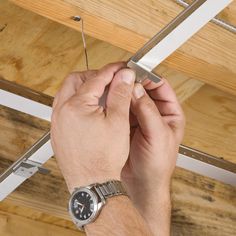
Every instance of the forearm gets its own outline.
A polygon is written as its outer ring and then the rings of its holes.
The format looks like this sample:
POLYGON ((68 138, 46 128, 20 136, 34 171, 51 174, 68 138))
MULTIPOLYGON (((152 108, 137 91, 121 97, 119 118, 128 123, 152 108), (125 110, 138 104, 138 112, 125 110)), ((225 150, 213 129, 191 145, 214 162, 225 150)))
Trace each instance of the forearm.
POLYGON ((164 189, 159 189, 155 191, 154 190, 154 194, 150 200, 152 202, 149 207, 146 208, 145 217, 147 223, 150 229, 154 236, 169 236, 170 234, 170 229, 171 213, 171 209, 170 190, 166 188, 164 189))
POLYGON ((158 236, 169 236, 170 234, 171 213, 171 204, 170 197, 168 198, 163 198, 158 201, 156 205, 156 207, 155 214, 154 214, 150 216, 150 221, 148 224, 150 228, 153 235, 158 236))
POLYGON ((124 196, 114 197, 115 198, 108 199, 106 204, 103 208, 99 216, 96 221, 86 226, 85 229, 88 236, 101 236, 108 235, 121 236, 119 235, 128 236, 134 236, 132 235, 141 236, 152 235, 146 223, 133 205, 131 201, 128 197, 124 196))

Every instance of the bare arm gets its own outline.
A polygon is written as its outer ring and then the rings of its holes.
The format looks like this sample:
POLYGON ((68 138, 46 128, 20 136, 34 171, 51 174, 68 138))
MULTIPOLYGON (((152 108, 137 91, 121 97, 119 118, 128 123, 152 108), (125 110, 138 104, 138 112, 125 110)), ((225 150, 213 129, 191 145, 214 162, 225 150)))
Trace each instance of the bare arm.
MULTIPOLYGON (((122 63, 117 63, 105 67, 98 71, 90 71, 82 73, 75 73, 69 76, 65 81, 61 89, 54 100, 52 120, 51 136, 52 144, 59 166, 65 179, 70 192, 72 193, 74 188, 84 186, 95 183, 102 183, 112 179, 116 180, 120 180, 121 171, 127 160, 130 148, 129 137, 130 130, 129 121, 129 114, 131 99, 135 76, 133 71, 129 69, 122 69, 126 65, 122 63), (110 85, 106 102, 105 107, 99 106, 99 101, 107 85, 110 85)), ((151 235, 148 227, 141 215, 134 207, 130 199, 124 196, 118 196, 108 200, 95 222, 84 227, 88 235, 147 235, 151 235)))
POLYGON ((170 220, 171 212, 170 189, 171 177, 175 168, 178 149, 183 136, 185 120, 184 115, 176 97, 174 92, 166 80, 163 79, 160 83, 156 84, 147 80, 143 85, 136 84, 134 88, 134 94, 131 107, 132 112, 131 117, 131 146, 129 158, 122 172, 122 178, 128 189, 132 200, 139 211, 145 219, 154 235, 161 236, 166 236, 170 235, 170 220))
POLYGON ((88 236, 98 236, 111 235, 118 236, 122 235, 127 236, 135 236, 133 235, 142 236, 148 236, 152 235, 146 223, 134 207, 131 201, 126 197, 122 196, 113 199, 109 199, 107 205, 103 209, 98 219, 93 223, 85 227, 85 229, 88 236))

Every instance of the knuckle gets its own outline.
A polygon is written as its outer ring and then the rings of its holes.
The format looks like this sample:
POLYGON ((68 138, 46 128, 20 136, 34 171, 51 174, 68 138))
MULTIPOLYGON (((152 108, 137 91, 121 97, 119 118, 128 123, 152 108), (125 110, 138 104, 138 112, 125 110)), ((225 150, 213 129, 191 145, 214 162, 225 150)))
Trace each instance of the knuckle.
POLYGON ((66 80, 70 80, 76 78, 79 74, 80 76, 80 72, 71 72, 71 74, 70 72, 66 78, 66 80))
POLYGON ((156 109, 154 102, 150 99, 142 99, 144 100, 140 103, 140 107, 143 108, 147 109, 152 111, 156 109))
POLYGON ((75 96, 70 99, 65 103, 63 105, 61 109, 62 111, 63 112, 71 114, 77 113, 83 108, 89 105, 88 100, 89 102, 88 95, 84 94, 85 95, 75 96), (79 109, 80 107, 81 109, 79 109))
POLYGON ((126 99, 131 97, 131 93, 130 88, 129 86, 124 86, 125 85, 121 86, 118 86, 117 88, 112 91, 112 92, 114 95, 119 97, 122 98, 126 99))
POLYGON ((75 73, 73 72, 69 74, 68 74, 66 78, 64 79, 64 83, 66 83, 74 79, 75 77, 75 73))
POLYGON ((86 93, 82 94, 78 96, 75 98, 74 97, 74 102, 75 102, 77 107, 84 107, 89 106, 90 102, 89 102, 93 96, 89 93, 86 93))
POLYGON ((67 101, 64 105, 63 103, 63 106, 61 108, 61 112, 67 114, 71 114, 75 113, 76 109, 75 102, 72 100, 67 101))
POLYGON ((178 127, 180 130, 184 130, 185 128, 186 123, 186 119, 184 115, 183 114, 179 115, 176 119, 176 123, 178 127))
POLYGON ((112 62, 114 63, 109 63, 102 68, 102 69, 106 70, 110 70, 112 71, 115 69, 113 68, 117 66, 122 63, 117 62, 119 63, 115 62, 112 62))
POLYGON ((82 74, 81 72, 71 72, 71 73, 67 75, 68 76, 64 79, 64 83, 70 83, 71 81, 75 81, 80 78, 81 78, 82 74))
POLYGON ((58 115, 58 112, 55 110, 53 110, 51 117, 51 124, 54 125, 52 124, 56 123, 58 115))
POLYGON ((126 123, 127 120, 128 122, 129 114, 129 110, 127 109, 116 109, 114 112, 115 115, 111 116, 111 120, 116 123, 119 122, 117 123, 122 123, 124 126, 126 123))

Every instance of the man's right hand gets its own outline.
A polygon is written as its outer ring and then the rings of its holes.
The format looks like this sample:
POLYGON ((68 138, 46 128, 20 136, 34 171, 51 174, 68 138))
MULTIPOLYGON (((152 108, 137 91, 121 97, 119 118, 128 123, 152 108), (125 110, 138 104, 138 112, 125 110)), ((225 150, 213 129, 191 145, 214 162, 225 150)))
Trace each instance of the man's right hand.
POLYGON ((179 145, 183 138, 185 121, 184 115, 174 92, 166 80, 162 80, 160 83, 146 82, 143 87, 141 84, 136 84, 134 89, 131 107, 132 112, 131 117, 131 146, 129 158, 122 172, 122 179, 126 186, 133 202, 147 222, 155 235, 169 235, 170 223, 170 212, 171 208, 170 199, 170 181, 175 167, 178 150, 179 145))

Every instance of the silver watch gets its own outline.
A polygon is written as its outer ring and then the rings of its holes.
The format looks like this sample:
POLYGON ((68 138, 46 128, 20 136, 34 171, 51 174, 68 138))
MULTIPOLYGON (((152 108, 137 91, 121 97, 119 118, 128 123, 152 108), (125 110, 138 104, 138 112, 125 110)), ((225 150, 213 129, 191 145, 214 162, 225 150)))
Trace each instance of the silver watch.
POLYGON ((68 208, 73 221, 80 230, 84 230, 84 226, 94 221, 98 216, 102 208, 106 204, 106 199, 114 196, 123 195, 127 195, 127 194, 121 182, 116 180, 112 180, 101 184, 96 183, 85 187, 76 188, 72 194, 70 199, 68 208))

